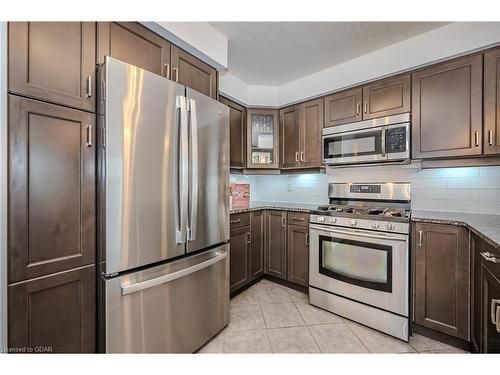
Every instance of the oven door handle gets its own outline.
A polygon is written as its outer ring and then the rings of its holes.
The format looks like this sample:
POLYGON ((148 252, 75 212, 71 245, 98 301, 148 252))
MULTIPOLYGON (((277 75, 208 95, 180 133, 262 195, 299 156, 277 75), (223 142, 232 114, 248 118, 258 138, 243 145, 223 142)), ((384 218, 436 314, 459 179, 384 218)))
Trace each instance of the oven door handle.
POLYGON ((373 238, 378 239, 393 240, 407 242, 407 237, 399 237, 383 234, 373 234, 364 232, 347 230, 340 230, 336 228, 329 228, 331 227, 326 228, 322 226, 319 226, 311 224, 310 227, 312 229, 316 229, 333 233, 342 234, 360 237, 373 238))

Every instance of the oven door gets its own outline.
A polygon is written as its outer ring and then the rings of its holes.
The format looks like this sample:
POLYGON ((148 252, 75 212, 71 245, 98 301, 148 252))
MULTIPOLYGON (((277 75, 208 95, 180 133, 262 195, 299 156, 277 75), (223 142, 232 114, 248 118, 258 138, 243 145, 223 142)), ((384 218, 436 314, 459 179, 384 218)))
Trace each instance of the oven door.
POLYGON ((310 286, 360 302, 408 317, 409 260, 408 239, 407 235, 353 229, 330 227, 321 225, 311 224, 310 229, 310 286))
POLYGON ((324 163, 328 165, 338 164, 355 163, 380 162, 388 160, 385 151, 385 127, 372 128, 355 131, 350 131, 336 134, 332 134, 323 136, 324 163))

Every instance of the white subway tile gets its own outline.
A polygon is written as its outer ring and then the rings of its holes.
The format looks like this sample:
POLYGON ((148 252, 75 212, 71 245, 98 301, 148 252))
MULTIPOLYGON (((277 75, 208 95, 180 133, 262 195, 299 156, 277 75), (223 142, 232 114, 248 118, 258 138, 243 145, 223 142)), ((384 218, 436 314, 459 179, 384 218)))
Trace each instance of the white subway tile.
POLYGON ((481 177, 500 176, 500 166, 493 166, 491 167, 481 167, 479 168, 479 172, 481 177))
POLYGON ((477 213, 498 214, 500 211, 500 202, 482 201, 447 201, 448 203, 447 209, 450 211, 463 212, 473 213, 477 213))
POLYGON ((456 200, 478 200, 478 191, 471 189, 425 189, 423 188, 416 194, 424 199, 433 199, 456 200))
POLYGON ((500 201, 500 189, 497 189, 493 190, 481 190, 478 192, 479 198, 479 200, 490 201, 500 201))
POLYGON ((423 178, 419 179, 416 179, 412 181, 412 186, 414 186, 418 188, 446 188, 447 186, 447 179, 445 178, 423 178))
POLYGON ((500 177, 483 177, 479 178, 448 178, 448 182, 447 184, 448 188, 473 189, 500 189, 500 177))
POLYGON ((429 210, 446 211, 447 209, 447 204, 446 200, 421 199, 420 200, 414 201, 412 200, 411 204, 411 208, 413 209, 424 210, 429 210))
POLYGON ((443 178, 452 177, 479 177, 479 168, 474 168, 468 167, 466 168, 447 168, 429 169, 421 170, 419 173, 419 177, 427 178, 430 177, 445 177, 443 178))

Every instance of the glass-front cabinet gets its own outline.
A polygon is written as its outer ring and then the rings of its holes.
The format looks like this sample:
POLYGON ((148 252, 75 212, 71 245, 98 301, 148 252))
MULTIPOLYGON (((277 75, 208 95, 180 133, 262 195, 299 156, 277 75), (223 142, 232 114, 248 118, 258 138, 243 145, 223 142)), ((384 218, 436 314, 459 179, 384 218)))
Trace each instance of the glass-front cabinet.
POLYGON ((279 167, 278 153, 278 112, 275 110, 261 109, 247 109, 247 167, 259 169, 274 169, 279 167))

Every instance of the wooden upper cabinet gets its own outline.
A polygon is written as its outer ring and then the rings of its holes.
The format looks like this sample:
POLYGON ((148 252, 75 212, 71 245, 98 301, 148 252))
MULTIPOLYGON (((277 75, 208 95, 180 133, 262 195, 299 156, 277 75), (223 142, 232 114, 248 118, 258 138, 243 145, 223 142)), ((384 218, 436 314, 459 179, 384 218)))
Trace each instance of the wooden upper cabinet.
POLYGON ((283 168, 300 166, 300 162, 299 157, 301 144, 300 146, 299 106, 292 106, 280 110, 280 143, 279 141, 280 149, 280 163, 283 168))
POLYGON ((359 121, 362 121, 362 113, 361 109, 362 101, 362 87, 358 87, 353 89, 332 94, 324 98, 324 126, 326 127, 359 121))
POLYGON ((466 340, 469 338, 469 330, 470 264, 468 230, 463 227, 449 225, 427 224, 417 223, 414 227, 413 245, 414 269, 414 319, 417 324, 466 340))
POLYGON ((221 102, 229 107, 230 111, 230 168, 246 168, 246 108, 224 97, 220 97, 221 102))
POLYGON ((324 122, 323 103, 323 99, 317 99, 300 104, 300 109, 301 153, 299 156, 302 167, 318 167, 323 164, 322 151, 322 131, 324 122))
POLYGON ((89 111, 95 111, 95 86, 96 24, 89 22, 9 22, 9 39, 8 88, 10 92, 54 103, 89 111))
POLYGON ((500 154, 500 48, 487 52, 484 56, 484 134, 483 138, 484 152, 486 154, 500 154))
POLYGON ((172 53, 171 57, 172 71, 172 79, 199 92, 215 99, 217 98, 217 71, 209 65, 176 46, 172 45, 172 53))
POLYGON ((278 169, 280 165, 279 162, 279 130, 278 111, 270 109, 247 109, 247 167, 259 169, 278 169))
POLYGON ((447 62, 413 73, 412 78, 412 115, 412 140, 413 158, 435 158, 480 155, 482 150, 482 55, 478 54, 447 62))
POLYGON ((28 347, 35 353, 36 348, 42 349, 50 347, 52 353, 95 353, 96 332, 95 265, 8 286, 8 339, 9 347, 16 348, 28 347))
POLYGON ((171 43, 145 27, 135 22, 98 22, 98 63, 103 63, 106 55, 110 56, 162 76, 169 78, 170 73, 171 43))
POLYGON ((410 112, 411 90, 410 91, 411 79, 410 74, 402 76, 393 77, 374 82, 363 87, 363 119, 369 119, 397 114, 401 113, 410 112))
POLYGON ((90 113, 15 96, 9 94, 9 169, 10 173, 9 186, 9 243, 8 247, 9 261, 9 283, 16 282, 90 264, 95 261, 95 115, 90 113))

